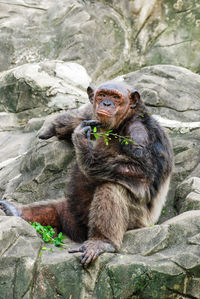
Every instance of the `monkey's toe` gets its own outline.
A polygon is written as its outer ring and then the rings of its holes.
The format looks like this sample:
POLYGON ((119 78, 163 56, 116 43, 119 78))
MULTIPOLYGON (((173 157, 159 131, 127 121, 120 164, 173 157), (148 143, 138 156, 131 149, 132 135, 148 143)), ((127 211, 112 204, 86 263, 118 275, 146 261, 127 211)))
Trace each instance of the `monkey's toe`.
POLYGON ((0 201, 0 209, 3 210, 4 213, 8 216, 20 216, 20 214, 16 207, 10 203, 5 201, 0 201))
POLYGON ((93 261, 101 254, 105 252, 115 252, 115 247, 108 242, 107 242, 100 240, 87 240, 80 246, 76 248, 71 249, 69 252, 70 253, 82 252, 83 253, 80 260, 82 264, 86 264, 86 265, 93 261))
POLYGON ((70 253, 84 252, 85 248, 84 244, 78 247, 73 248, 68 251, 70 253))

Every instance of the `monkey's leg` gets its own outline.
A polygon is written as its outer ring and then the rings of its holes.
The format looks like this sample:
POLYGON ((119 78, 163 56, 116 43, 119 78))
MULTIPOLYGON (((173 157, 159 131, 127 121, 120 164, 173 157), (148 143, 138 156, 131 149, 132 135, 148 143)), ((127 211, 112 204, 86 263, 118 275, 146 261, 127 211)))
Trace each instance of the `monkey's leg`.
POLYGON ((45 202, 40 202, 22 206, 19 210, 20 214, 22 218, 29 222, 37 222, 45 226, 49 225, 59 230, 61 229, 61 226, 59 214, 59 209, 63 202, 64 201, 51 201, 47 202, 43 201, 45 202))
POLYGON ((91 204, 89 218, 89 240, 85 242, 81 246, 70 251, 71 252, 83 252, 81 260, 82 264, 87 264, 96 259, 101 253, 106 252, 113 252, 119 249, 121 245, 124 233, 127 229, 129 220, 128 202, 128 198, 127 191, 124 187, 117 184, 106 183, 96 189, 93 200, 91 204))
POLYGON ((4 211, 7 216, 18 216, 24 219, 29 222, 38 222, 43 225, 50 225, 53 227, 60 228, 59 211, 60 207, 63 203, 64 201, 39 202, 27 205, 22 206, 17 208, 11 203, 4 201, 0 201, 0 208, 4 211))
POLYGON ((29 222, 37 222, 45 226, 49 225, 56 229, 58 233, 60 230, 73 240, 79 242, 81 242, 87 239, 88 230, 86 225, 78 223, 76 218, 73 213, 71 213, 68 207, 68 199, 63 199, 65 200, 61 200, 38 202, 22 206, 17 208, 11 203, 4 201, 0 201, 0 208, 4 211, 7 216, 18 216, 29 222))

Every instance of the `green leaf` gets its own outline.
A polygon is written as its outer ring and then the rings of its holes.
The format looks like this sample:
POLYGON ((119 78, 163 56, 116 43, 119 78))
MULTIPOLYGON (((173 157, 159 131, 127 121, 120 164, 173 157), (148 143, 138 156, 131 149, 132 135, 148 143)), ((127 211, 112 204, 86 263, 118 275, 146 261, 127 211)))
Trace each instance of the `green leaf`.
POLYGON ((94 133, 95 140, 96 139, 100 138, 99 137, 99 135, 94 133))
POLYGON ((59 246, 64 244, 62 241, 54 239, 54 244, 55 246, 59 246))
POLYGON ((109 141, 106 137, 104 140, 104 141, 107 146, 109 145, 109 141))
MULTIPOLYGON (((36 222, 35 222, 31 224, 42 237, 43 241, 47 243, 54 243, 55 246, 63 245, 64 243, 61 241, 67 237, 61 232, 57 235, 59 236, 55 238, 53 237, 55 233, 54 229, 50 226, 43 226, 40 224, 36 222)), ((46 250, 48 248, 44 247, 43 246, 42 250, 46 250)))
POLYGON ((97 131, 97 127, 94 127, 93 130, 94 133, 98 132, 97 131))

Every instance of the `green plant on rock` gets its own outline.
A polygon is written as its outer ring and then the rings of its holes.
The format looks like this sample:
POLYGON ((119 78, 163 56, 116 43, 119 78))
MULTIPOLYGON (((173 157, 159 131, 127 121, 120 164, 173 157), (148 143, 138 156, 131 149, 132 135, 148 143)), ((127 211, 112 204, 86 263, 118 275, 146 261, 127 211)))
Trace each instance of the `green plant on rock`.
POLYGON ((54 229, 49 225, 48 226, 44 226, 37 222, 33 222, 32 224, 30 221, 31 226, 41 235, 44 242, 48 243, 52 243, 56 246, 60 246, 64 244, 63 239, 64 239, 67 237, 63 235, 61 231, 57 236, 58 237, 54 237, 55 233, 54 229))

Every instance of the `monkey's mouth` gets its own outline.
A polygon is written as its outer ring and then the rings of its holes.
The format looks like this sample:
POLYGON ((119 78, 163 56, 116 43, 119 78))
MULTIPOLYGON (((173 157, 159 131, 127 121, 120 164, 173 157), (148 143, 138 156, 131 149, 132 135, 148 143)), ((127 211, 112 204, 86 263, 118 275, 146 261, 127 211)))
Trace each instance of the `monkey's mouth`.
POLYGON ((99 110, 97 113, 98 116, 105 116, 110 117, 111 115, 112 114, 104 110, 99 110))

